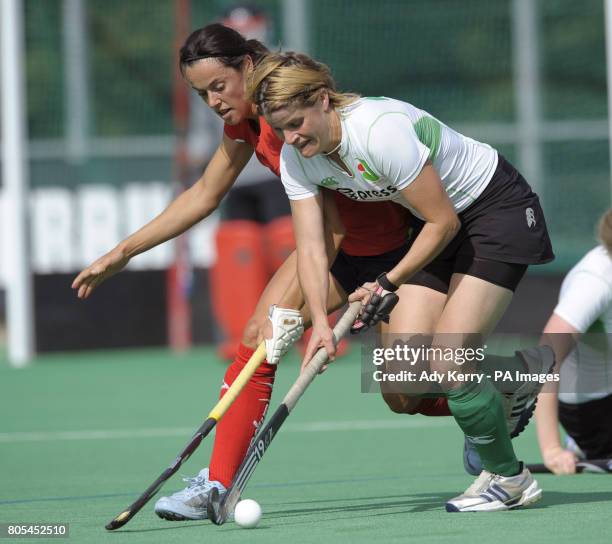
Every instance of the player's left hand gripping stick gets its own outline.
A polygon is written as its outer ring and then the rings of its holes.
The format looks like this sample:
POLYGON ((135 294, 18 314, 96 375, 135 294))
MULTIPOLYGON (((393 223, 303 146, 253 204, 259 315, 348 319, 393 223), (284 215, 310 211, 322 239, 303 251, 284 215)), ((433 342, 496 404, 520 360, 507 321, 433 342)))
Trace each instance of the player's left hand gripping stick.
POLYGON ((136 501, 118 515, 104 527, 108 530, 115 530, 127 524, 159 490, 166 481, 177 472, 180 467, 192 454, 198 447, 204 438, 210 433, 217 423, 221 419, 258 368, 266 358, 266 345, 262 342, 227 391, 210 412, 207 418, 196 432, 190 441, 168 467, 162 473, 143 493, 136 501))
POLYGON ((393 309, 399 301, 399 296, 394 292, 399 288, 386 278, 386 273, 383 273, 377 278, 374 290, 367 303, 361 311, 359 316, 351 328, 351 334, 357 334, 365 331, 372 327, 381 321, 388 323, 390 314, 393 309))
MULTIPOLYGON (((285 420, 297 403, 299 399, 327 361, 328 357, 325 348, 320 348, 299 376, 269 421, 256 437, 246 453, 244 459, 223 498, 220 497, 216 488, 212 488, 209 495, 207 506, 208 518, 214 523, 218 525, 225 523, 237 504, 243 491, 264 454, 285 420)), ((348 309, 339 320, 333 331, 337 342, 349 331, 361 308, 361 303, 357 301, 351 303, 348 309)))

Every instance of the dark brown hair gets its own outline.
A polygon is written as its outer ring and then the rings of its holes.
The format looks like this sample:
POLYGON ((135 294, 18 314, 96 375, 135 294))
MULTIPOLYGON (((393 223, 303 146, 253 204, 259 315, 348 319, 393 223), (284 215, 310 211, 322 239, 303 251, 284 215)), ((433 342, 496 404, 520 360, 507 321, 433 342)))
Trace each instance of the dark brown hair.
POLYGON ((224 65, 235 69, 239 69, 248 55, 255 65, 268 53, 268 49, 260 41, 252 39, 248 40, 239 33, 231 28, 218 23, 214 23, 194 31, 186 40, 179 53, 179 61, 181 71, 200 59, 215 58, 224 65))

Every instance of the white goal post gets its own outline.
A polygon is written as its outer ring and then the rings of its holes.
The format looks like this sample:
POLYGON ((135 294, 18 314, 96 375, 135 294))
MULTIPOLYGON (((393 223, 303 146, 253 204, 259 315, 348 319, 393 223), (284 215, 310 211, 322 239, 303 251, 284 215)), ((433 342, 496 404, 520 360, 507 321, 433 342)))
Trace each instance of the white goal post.
POLYGON ((21 0, 1 0, 0 5, 1 62, 2 102, 2 175, 5 198, 5 216, 4 220, 6 247, 6 268, 8 275, 6 284, 7 304, 8 351, 10 364, 17 367, 25 366, 33 355, 33 322, 31 275, 29 261, 27 226, 28 175, 25 150, 27 138, 26 134, 25 93, 23 60, 25 47, 23 28, 23 5, 21 0))

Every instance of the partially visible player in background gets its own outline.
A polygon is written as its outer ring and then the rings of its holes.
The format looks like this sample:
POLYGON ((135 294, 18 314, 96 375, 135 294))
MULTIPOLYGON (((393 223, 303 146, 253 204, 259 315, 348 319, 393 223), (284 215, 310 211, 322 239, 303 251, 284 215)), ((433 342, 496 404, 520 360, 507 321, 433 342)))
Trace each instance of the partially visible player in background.
POLYGON ((539 396, 536 411, 537 434, 544 464, 555 474, 571 474, 575 472, 577 460, 583 456, 587 459, 612 458, 612 208, 601 217, 598 227, 599 245, 587 253, 569 272, 562 283, 558 303, 545 327, 542 342, 554 347, 561 382, 547 384, 539 396), (563 448, 559 431, 559 421, 568 435, 568 444, 563 448))
MULTIPOLYGON (((269 280, 295 248, 289 204, 281 184, 276 176, 253 156, 244 168, 220 205, 221 219, 216 234, 216 261, 210 272, 210 293, 214 316, 224 335, 224 340, 219 344, 218 353, 221 358, 232 361, 241 341, 244 328, 255 310, 258 301, 269 280)), ((254 39, 265 45, 270 41, 271 21, 261 9, 251 4, 238 4, 226 10, 221 19, 222 24, 235 30, 248 39, 254 39)), ((211 139, 211 134, 222 134, 224 122, 200 101, 192 107, 198 118, 192 117, 190 134, 190 156, 201 158, 206 146, 200 145, 211 139)))
MULTIPOLYGON (((281 141, 244 95, 244 76, 269 52, 258 40, 247 40, 234 30, 219 24, 213 24, 192 32, 181 49, 179 62, 186 81, 224 122, 224 137, 202 175, 195 184, 176 198, 161 214, 81 272, 72 284, 80 298, 87 298, 104 281, 124 268, 132 257, 179 235, 214 211, 254 153, 260 162, 278 176, 281 141)), ((365 204, 353 201, 337 193, 323 190, 326 195, 326 220, 333 223, 329 233, 334 245, 342 243, 333 265, 330 283, 330 311, 341 306, 351 292, 365 281, 373 280, 378 274, 392 267, 406 252, 412 215, 403 207, 387 202, 365 204)), ((272 392, 278 356, 274 356, 262 364, 217 426, 210 467, 202 469, 195 478, 190 478, 184 490, 158 500, 154 509, 159 516, 169 520, 206 519, 207 493, 215 486, 222 494, 231 481, 267 409, 272 392)), ((276 307, 268 318, 269 307, 281 301, 292 300, 285 308, 300 307, 303 300, 296 277, 296 261, 294 253, 279 269, 268 284, 244 330, 235 358, 225 373, 221 396, 227 390, 254 352, 261 338, 264 325, 281 323, 286 309, 276 307)))

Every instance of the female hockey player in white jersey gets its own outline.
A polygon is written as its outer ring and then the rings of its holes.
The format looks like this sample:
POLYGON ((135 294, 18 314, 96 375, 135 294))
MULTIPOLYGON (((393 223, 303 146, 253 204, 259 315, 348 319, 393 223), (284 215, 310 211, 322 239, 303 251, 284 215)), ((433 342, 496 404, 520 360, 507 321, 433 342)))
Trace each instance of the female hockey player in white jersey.
MULTIPOLYGON (((399 302, 390 319, 388 332, 432 335, 433 345, 453 349, 472 344, 474 335, 487 336, 499 321, 528 265, 548 262, 554 258, 539 200, 521 175, 491 147, 457 133, 426 112, 404 102, 386 98, 366 98, 337 92, 328 68, 305 55, 290 53, 267 56, 258 66, 248 82, 247 92, 285 144, 281 152, 281 178, 291 202, 298 253, 298 274, 311 311, 314 331, 304 360, 305 365, 320 344, 333 356, 335 348, 325 312, 328 286, 320 187, 330 188, 358 201, 393 200, 410 209, 423 225, 408 253, 396 266, 353 293, 351 300, 362 300, 364 307, 354 329, 366 329, 387 316, 399 297, 399 302)), ((459 383, 449 376, 456 363, 433 357, 427 364, 447 377, 442 385, 452 415, 481 457, 485 469, 468 491, 446 503, 447 511, 497 511, 534 503, 542 494, 537 482, 516 458, 506 426, 502 398, 490 381, 459 383)), ((385 399, 393 411, 410 413, 412 398, 404 394, 386 394, 385 399)), ((533 363, 543 368, 529 368, 529 372, 548 372, 552 361, 544 356, 533 363)))
POLYGON ((599 245, 592 249, 572 268, 563 281, 557 304, 545 327, 542 342, 553 346, 560 371, 560 382, 548 384, 540 395, 536 412, 537 431, 542 457, 547 468, 556 474, 575 474, 577 460, 608 459, 612 456, 612 421, 609 416, 612 403, 612 208, 601 217, 597 230, 599 245), (559 422, 567 434, 568 443, 563 448, 559 431, 559 422))

